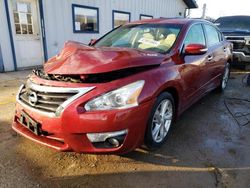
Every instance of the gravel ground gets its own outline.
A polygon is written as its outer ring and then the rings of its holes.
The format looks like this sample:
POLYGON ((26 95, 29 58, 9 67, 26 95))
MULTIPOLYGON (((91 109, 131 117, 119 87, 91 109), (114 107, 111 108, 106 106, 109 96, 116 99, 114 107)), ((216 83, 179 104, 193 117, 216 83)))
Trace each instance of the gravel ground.
POLYGON ((166 144, 160 149, 152 153, 140 148, 128 154, 120 156, 114 155, 96 155, 69 153, 60 153, 35 143, 14 133, 11 129, 11 123, 14 112, 15 101, 15 97, 19 84, 24 82, 25 78, 30 71, 19 71, 21 72, 5 73, 0 74, 0 86, 1 90, 0 101, 0 187, 195 187, 249 187, 250 181, 250 87, 244 87, 241 81, 246 72, 232 72, 227 90, 222 94, 218 94, 214 92, 209 94, 184 113, 175 124, 175 128, 169 138, 166 144))

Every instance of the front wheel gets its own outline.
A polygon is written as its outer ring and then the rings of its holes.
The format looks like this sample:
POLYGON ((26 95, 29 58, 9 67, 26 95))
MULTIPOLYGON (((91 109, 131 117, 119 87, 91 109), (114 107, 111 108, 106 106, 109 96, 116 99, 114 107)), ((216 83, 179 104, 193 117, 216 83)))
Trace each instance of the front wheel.
POLYGON ((147 128, 145 136, 145 144, 148 148, 149 149, 156 149, 163 145, 166 140, 170 130, 173 120, 175 111, 175 107, 174 100, 172 96, 172 95, 167 92, 165 92, 158 96, 158 97, 153 107, 147 126, 147 128))

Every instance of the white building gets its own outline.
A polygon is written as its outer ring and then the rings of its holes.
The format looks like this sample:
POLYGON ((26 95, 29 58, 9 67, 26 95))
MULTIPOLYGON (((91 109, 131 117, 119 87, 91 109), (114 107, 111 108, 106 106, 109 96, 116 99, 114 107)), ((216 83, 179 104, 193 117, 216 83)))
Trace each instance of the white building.
POLYGON ((0 72, 17 70, 29 67, 34 67, 40 65, 49 58, 58 53, 63 46, 64 42, 68 40, 73 40, 88 43, 92 38, 96 39, 109 31, 116 26, 128 21, 132 21, 141 19, 165 17, 184 17, 188 9, 197 8, 196 0, 0 0, 0 72))

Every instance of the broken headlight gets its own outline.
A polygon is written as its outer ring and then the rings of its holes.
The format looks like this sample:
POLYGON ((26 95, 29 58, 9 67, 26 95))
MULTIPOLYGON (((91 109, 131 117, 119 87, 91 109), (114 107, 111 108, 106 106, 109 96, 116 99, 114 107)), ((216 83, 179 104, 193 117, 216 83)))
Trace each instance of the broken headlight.
POLYGON ((145 82, 144 80, 140 80, 112 91, 105 94, 94 99, 90 101, 85 104, 85 110, 88 111, 103 110, 122 109, 138 106, 138 98, 141 92, 145 82))

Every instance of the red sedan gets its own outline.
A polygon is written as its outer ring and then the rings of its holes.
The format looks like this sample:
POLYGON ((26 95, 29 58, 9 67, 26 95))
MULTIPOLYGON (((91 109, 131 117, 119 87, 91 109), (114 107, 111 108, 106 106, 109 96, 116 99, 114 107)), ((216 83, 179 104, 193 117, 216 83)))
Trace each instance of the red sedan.
POLYGON ((154 19, 129 23, 115 29, 101 38, 91 42, 89 46, 75 42, 67 42, 61 52, 44 64, 44 68, 33 72, 29 77, 26 84, 21 86, 18 94, 15 115, 12 126, 15 131, 32 140, 60 151, 72 151, 88 153, 126 153, 144 144, 150 149, 159 148, 167 139, 174 121, 181 113, 206 94, 215 89, 222 91, 226 88, 230 72, 230 65, 232 58, 232 45, 226 41, 220 31, 210 22, 194 19, 154 19))

